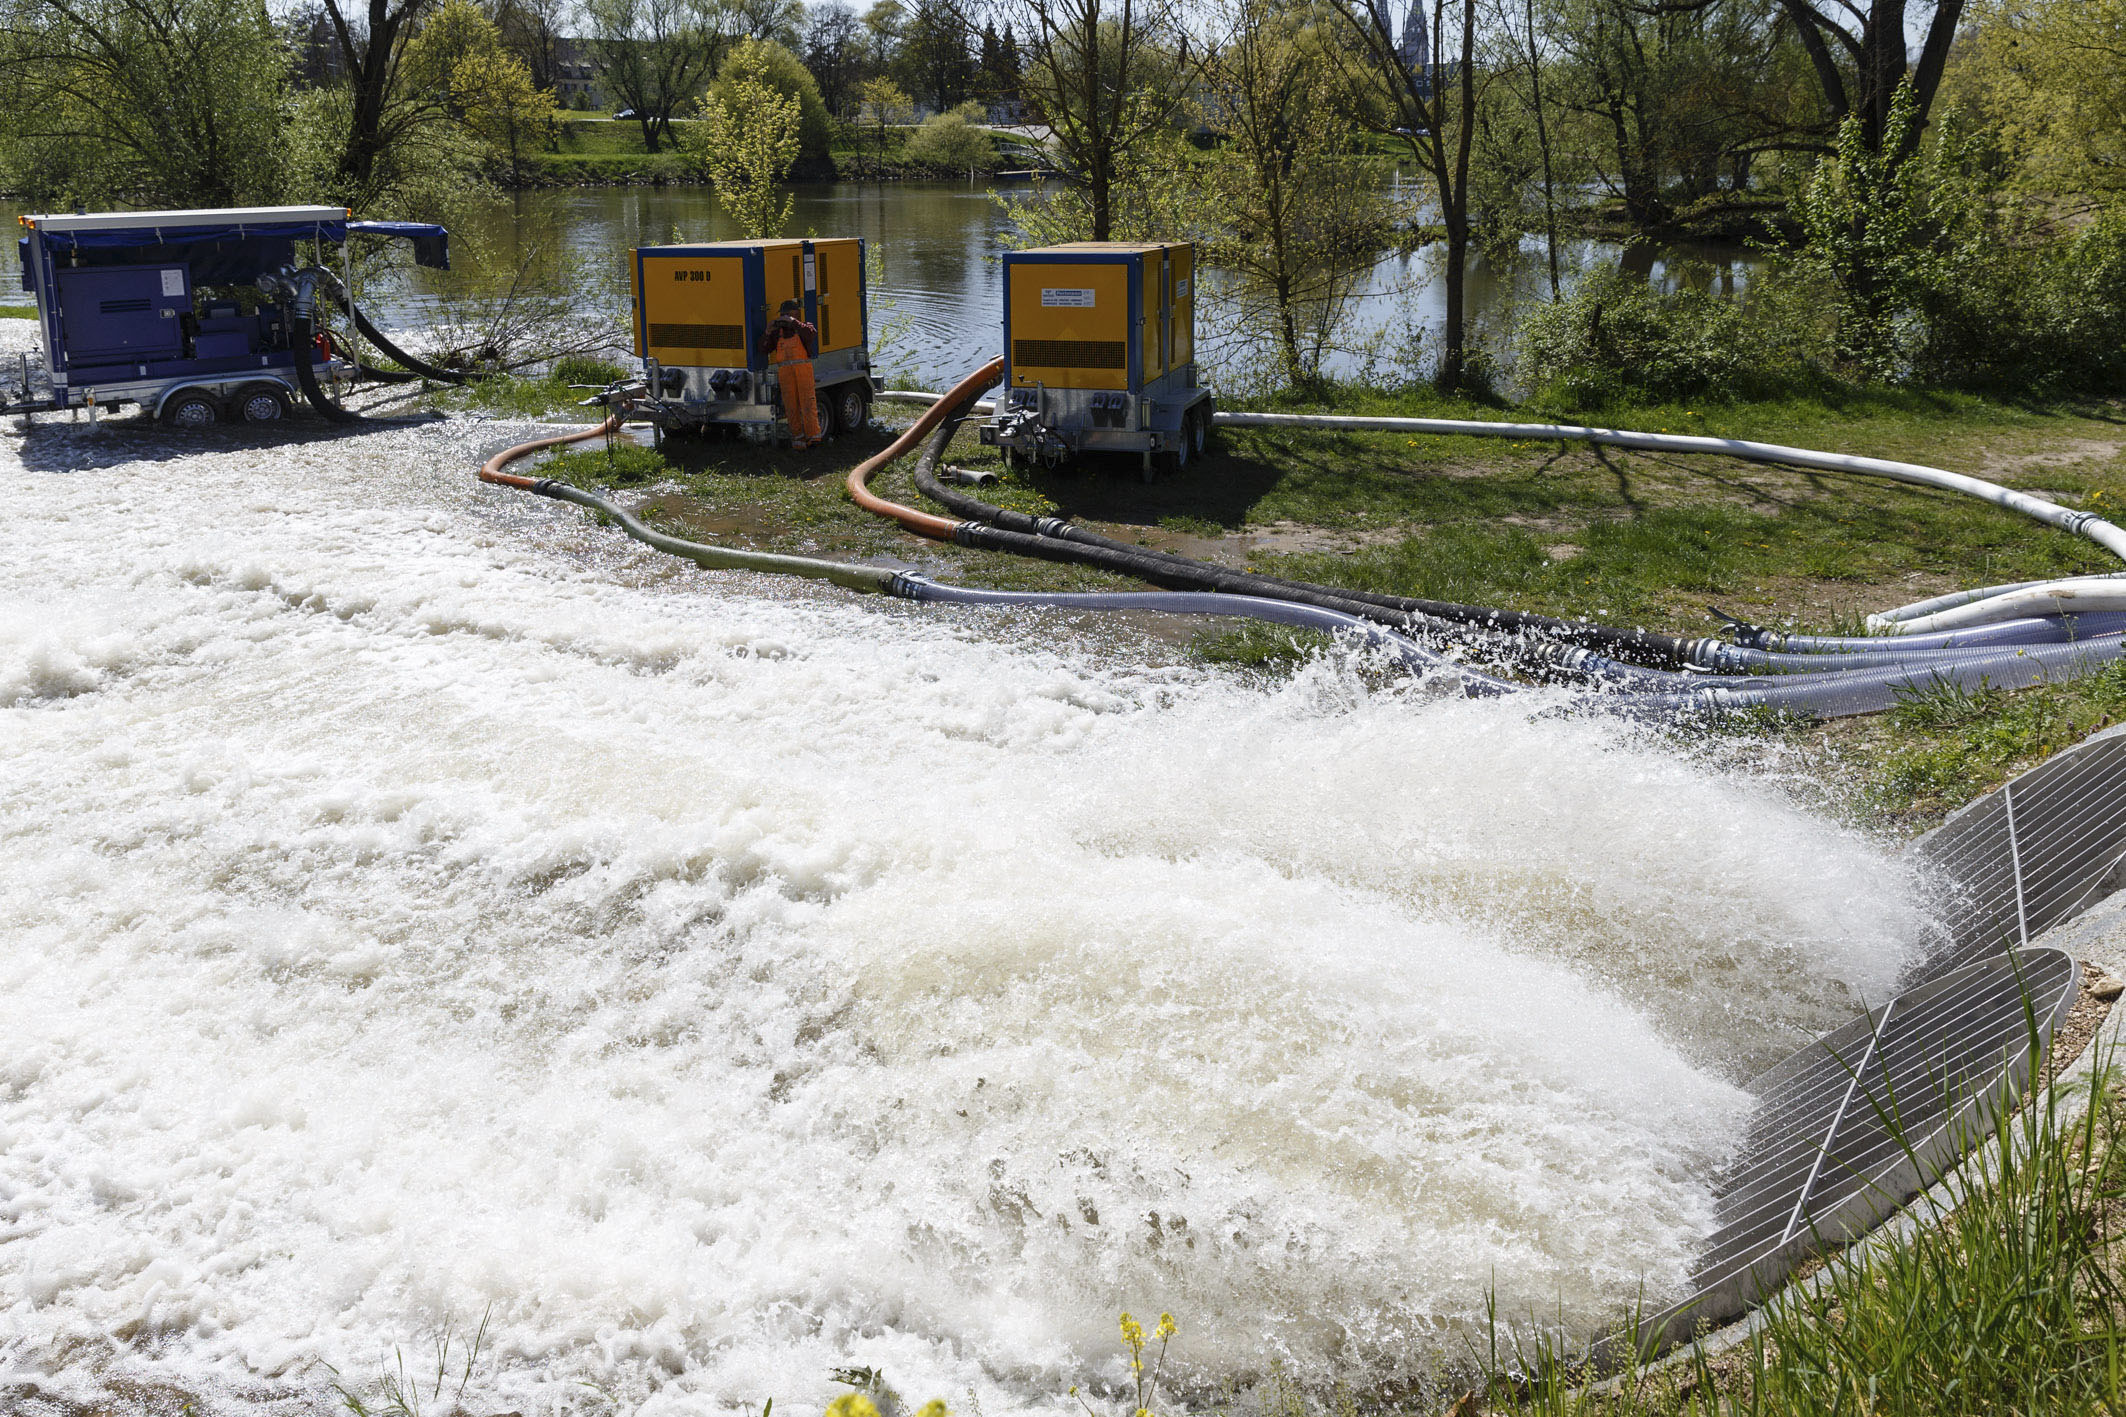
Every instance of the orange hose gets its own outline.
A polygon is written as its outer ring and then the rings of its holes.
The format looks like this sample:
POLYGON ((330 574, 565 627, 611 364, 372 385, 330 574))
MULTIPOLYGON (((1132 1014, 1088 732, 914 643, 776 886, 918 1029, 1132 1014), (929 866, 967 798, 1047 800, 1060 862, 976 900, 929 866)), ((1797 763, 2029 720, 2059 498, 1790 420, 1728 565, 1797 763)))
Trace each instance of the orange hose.
POLYGON ((502 468, 512 461, 545 448, 585 440, 615 431, 621 426, 621 414, 615 413, 602 423, 584 430, 526 442, 501 451, 485 463, 478 474, 480 481, 528 490, 534 486, 535 479, 501 472, 502 468))
POLYGON ((913 425, 885 449, 851 470, 846 483, 850 498, 868 511, 891 518, 910 531, 935 539, 950 541, 961 522, 940 517, 881 498, 868 489, 869 480, 910 450, 971 395, 1002 376, 1003 362, 1001 355, 965 379, 922 414, 913 425))

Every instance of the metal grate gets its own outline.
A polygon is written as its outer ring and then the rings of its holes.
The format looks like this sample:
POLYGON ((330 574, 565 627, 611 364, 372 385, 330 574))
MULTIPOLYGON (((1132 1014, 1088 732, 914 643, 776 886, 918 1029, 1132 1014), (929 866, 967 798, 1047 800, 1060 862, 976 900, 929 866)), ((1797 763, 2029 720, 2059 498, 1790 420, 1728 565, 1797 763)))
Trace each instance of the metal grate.
POLYGON ((2108 891, 2126 851, 2126 732, 2115 729, 2065 751, 1956 814, 1917 844, 1914 855, 1949 882, 1951 893, 1941 935, 1934 948, 1908 971, 1907 985, 1999 949, 2022 947, 2108 891))
POLYGON ((1023 339, 1014 342, 1013 362, 1017 365, 1047 368, 1081 368, 1123 370, 1127 364, 1126 344, 1119 341, 1033 340, 1023 339))
MULTIPOLYGON (((1696 1261, 1688 1299, 1635 1325, 1642 1354, 1685 1340, 1698 1326, 1725 1323, 1764 1299, 1806 1255, 1865 1233, 1961 1158, 1994 1108, 2011 1103, 2028 1079, 2031 1047, 2044 1048, 2077 995, 2080 969, 2066 952, 2028 944, 2117 887, 2126 864, 2126 727, 2087 739, 1966 808, 1915 844, 1913 855, 1947 884, 1947 909, 1932 947, 1910 968, 1890 1003, 1824 1036, 1749 1084, 1759 1100, 1743 1142, 1715 1190, 1718 1227, 1696 1261)), ((1598 1361, 1624 1357, 1598 1344, 1598 1361)))
POLYGON ((1759 1302, 1807 1255, 1865 1233, 1958 1160, 1982 1133, 1993 1108, 2014 1100, 2027 1080, 2032 1043, 2042 1050, 2077 995, 2080 967, 2062 950, 2025 950, 1963 966, 1820 1038, 1750 1084, 1760 1100, 1742 1146, 1717 1190, 1717 1228, 1696 1262, 1689 1299, 1639 1324, 1640 1345, 1649 1351, 1686 1338, 1700 1325, 1725 1323, 1759 1302))
POLYGON ((743 326, 728 324, 700 324, 652 323, 649 327, 649 344, 654 347, 689 349, 721 352, 734 350, 743 352, 746 343, 743 326))

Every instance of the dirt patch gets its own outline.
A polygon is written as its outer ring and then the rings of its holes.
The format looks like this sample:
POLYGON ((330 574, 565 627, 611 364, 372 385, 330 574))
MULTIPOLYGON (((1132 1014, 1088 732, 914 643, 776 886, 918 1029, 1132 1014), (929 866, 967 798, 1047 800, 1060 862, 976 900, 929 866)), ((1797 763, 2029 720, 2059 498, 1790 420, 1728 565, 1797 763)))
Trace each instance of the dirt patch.
POLYGON ((1988 454, 1977 469, 1978 476, 1993 478, 2038 470, 2072 467, 2087 463, 2109 462, 2126 449, 2126 442, 2076 438, 2044 451, 2010 454, 1988 454))

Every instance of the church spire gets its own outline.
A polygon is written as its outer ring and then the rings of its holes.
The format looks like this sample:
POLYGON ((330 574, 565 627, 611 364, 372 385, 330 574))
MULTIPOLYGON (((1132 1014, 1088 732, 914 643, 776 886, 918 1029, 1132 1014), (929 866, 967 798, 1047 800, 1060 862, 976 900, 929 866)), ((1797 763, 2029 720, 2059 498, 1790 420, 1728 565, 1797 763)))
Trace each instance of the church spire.
POLYGON ((1403 25, 1401 40, 1397 48, 1397 54, 1406 70, 1416 73, 1426 70, 1430 63, 1429 33, 1422 0, 1411 0, 1403 25))

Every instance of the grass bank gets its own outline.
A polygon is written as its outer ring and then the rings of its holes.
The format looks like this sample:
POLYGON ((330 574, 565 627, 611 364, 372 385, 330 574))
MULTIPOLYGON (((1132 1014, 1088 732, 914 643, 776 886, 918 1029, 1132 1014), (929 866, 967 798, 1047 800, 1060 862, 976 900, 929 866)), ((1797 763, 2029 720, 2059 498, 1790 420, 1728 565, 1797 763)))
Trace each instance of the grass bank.
MULTIPOLYGON (((1875 480, 1787 470, 1723 459, 1624 452, 1544 441, 1226 429, 1211 456, 1147 486, 1128 460, 1058 471, 1010 471, 963 430, 951 460, 1001 473, 989 499, 1025 511, 1073 517, 1117 538, 1245 568, 1357 588, 1591 617, 1697 636, 1719 628, 1708 607, 1781 628, 1853 631, 1866 612, 1963 586, 2118 569, 2095 545, 1967 498, 1875 480)), ((2119 405, 2044 405, 1894 391, 1703 407, 1659 405, 1606 413, 1600 421, 1624 427, 1705 433, 1896 458, 1964 471, 2101 514, 2126 504, 2126 419, 2119 405)), ((859 511, 843 495, 841 475, 887 440, 876 428, 801 455, 739 443, 668 441, 664 456, 602 473, 598 455, 572 454, 568 475, 664 489, 656 514, 750 547, 892 562, 981 585, 1081 589, 1117 584, 1103 574, 921 541, 859 511)), ((2022 693, 1933 696, 1869 720, 1780 730, 1836 777, 1856 783, 1852 810, 1875 821, 1914 830, 2126 710, 2126 672, 2022 693)), ((1198 633, 1194 652, 1249 672, 1280 673, 1320 643, 1303 635, 1254 628, 1198 633)), ((1338 411, 1490 419, 1531 416, 1427 393, 1337 392, 1338 411)), ((560 402, 552 386, 443 396, 512 412, 510 400, 560 402)), ((886 494, 920 505, 905 465, 880 479, 886 494)))

